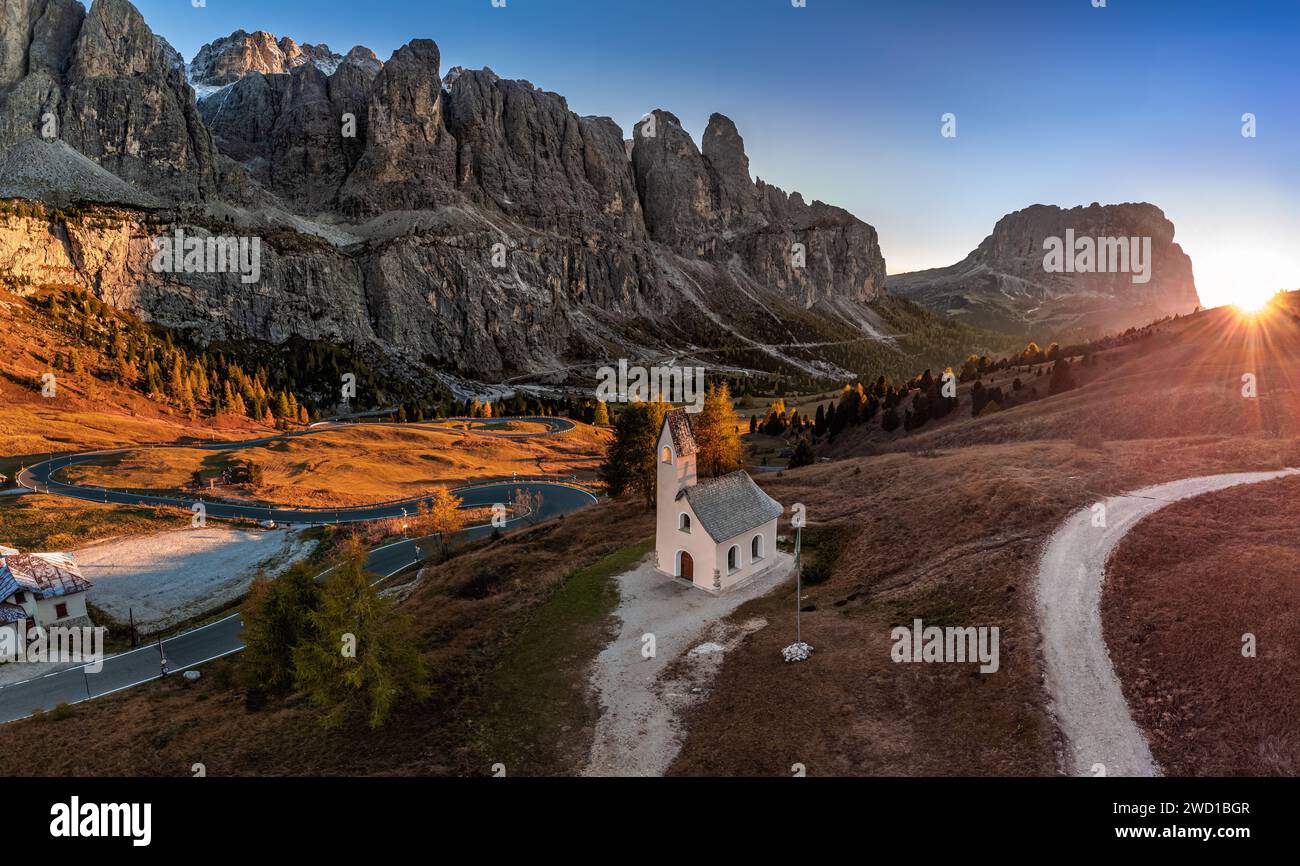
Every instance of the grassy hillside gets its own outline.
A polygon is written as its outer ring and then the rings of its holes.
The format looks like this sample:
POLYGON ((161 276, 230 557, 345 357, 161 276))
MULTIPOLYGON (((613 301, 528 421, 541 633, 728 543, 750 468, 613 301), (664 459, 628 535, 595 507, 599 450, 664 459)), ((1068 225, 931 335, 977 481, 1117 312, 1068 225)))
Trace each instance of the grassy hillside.
POLYGON ((171 401, 118 380, 92 340, 83 338, 80 325, 72 327, 69 320, 52 317, 40 305, 0 289, 0 440, 0 472, 12 479, 17 468, 54 453, 114 447, 149 442, 206 441, 263 435, 271 429, 250 419, 226 415, 205 419, 192 417, 171 401), (44 375, 54 375, 53 395, 43 396, 44 375))
POLYGON ((555 436, 515 439, 475 435, 448 426, 432 425, 428 429, 365 424, 282 440, 264 446, 230 451, 197 450, 181 448, 140 450, 61 470, 60 479, 85 485, 168 491, 194 489, 196 475, 215 486, 208 489, 217 496, 288 505, 356 505, 418 496, 440 486, 459 486, 476 479, 518 476, 561 475, 594 479, 609 432, 575 422, 575 428, 555 436), (259 480, 252 485, 226 486, 220 482, 222 470, 240 462, 260 468, 259 480))
POLYGON ((896 450, 924 450, 1049 439, 1101 441, 1198 435, 1292 437, 1300 434, 1300 299, 1287 295, 1269 312, 1249 316, 1229 307, 1160 322, 1134 332, 1113 346, 1099 343, 1087 365, 1076 355, 1070 369, 1077 387, 1047 400, 1053 363, 1016 366, 980 376, 983 387, 1001 387, 1018 405, 977 418, 971 416, 973 381, 958 387, 959 407, 949 415, 913 431, 883 431, 879 414, 868 423, 847 429, 833 441, 823 440, 818 452, 834 458, 896 450), (1253 376, 1256 397, 1243 397, 1246 374, 1253 376), (1023 386, 1018 392, 1012 387, 1018 378, 1023 386))
MULTIPOLYGON (((684 715, 685 741, 672 773, 787 776, 793 763, 804 763, 810 774, 1055 774, 1060 747, 1043 692, 1034 596, 1040 547, 1068 514, 1110 495, 1191 475, 1300 465, 1294 362, 1300 349, 1300 325, 1286 312, 1255 320, 1215 311, 1161 325, 1099 354, 1114 356, 1082 368, 1077 389, 971 419, 968 399, 940 424, 906 435, 847 430, 834 461, 757 478, 778 501, 807 506, 809 565, 818 581, 803 588, 803 638, 816 648, 810 662, 785 664, 779 650, 793 641, 794 589, 787 587, 742 606, 731 619, 762 626, 726 655, 707 695, 684 715), (967 665, 896 665, 890 658, 891 628, 918 618, 935 625, 996 625, 1002 630, 1000 672, 983 676, 967 665), (1257 376, 1258 397, 1241 396, 1241 375, 1257 376)), ((517 762, 513 774, 578 772, 598 713, 585 676, 608 597, 609 569, 595 564, 652 537, 651 515, 635 502, 607 501, 425 569, 403 591, 434 681, 434 698, 403 709, 375 735, 353 727, 323 735, 300 697, 252 711, 220 666, 195 687, 160 683, 73 708, 66 718, 28 721, 6 729, 12 746, 0 756, 0 773, 181 774, 195 761, 207 761, 211 773, 487 775, 504 752, 517 762), (503 697, 527 692, 531 681, 538 690, 528 701, 503 697)), ((1289 605, 1280 594, 1266 603, 1289 605)))
POLYGON ((1107 641, 1130 706, 1148 738, 1154 756, 1169 775, 1221 776, 1300 775, 1300 608, 1300 479, 1292 477, 1234 488, 1177 503, 1145 519, 1127 535, 1113 555, 1102 600, 1107 641), (1251 656, 1245 654, 1247 634, 1255 641, 1251 656))

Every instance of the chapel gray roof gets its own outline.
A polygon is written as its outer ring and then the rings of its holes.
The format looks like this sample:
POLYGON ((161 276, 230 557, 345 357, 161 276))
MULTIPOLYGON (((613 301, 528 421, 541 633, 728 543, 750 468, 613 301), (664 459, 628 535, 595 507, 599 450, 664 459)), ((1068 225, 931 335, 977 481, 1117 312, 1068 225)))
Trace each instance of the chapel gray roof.
POLYGON ((674 451, 678 456, 692 455, 697 452, 697 444, 692 431, 686 408, 676 408, 670 410, 666 413, 664 423, 668 425, 673 444, 674 451))
POLYGON ((739 471, 686 487, 678 494, 678 498, 686 496, 699 522, 714 541, 724 542, 763 525, 776 518, 782 513, 783 507, 759 488, 746 472, 739 471))

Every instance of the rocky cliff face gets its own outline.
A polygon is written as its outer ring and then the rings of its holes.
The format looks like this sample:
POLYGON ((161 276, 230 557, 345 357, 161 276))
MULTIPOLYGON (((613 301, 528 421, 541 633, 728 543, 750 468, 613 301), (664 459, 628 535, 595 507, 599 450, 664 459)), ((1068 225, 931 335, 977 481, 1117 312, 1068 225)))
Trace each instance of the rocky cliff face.
POLYGON ((4 4, 4 24, 0 28, 0 150, 25 138, 52 133, 124 180, 170 199, 193 199, 213 194, 217 156, 210 134, 195 109, 193 95, 163 44, 157 41, 136 9, 125 0, 98 0, 88 14, 76 0, 10 0, 4 4))
POLYGON ((1191 312, 1199 303, 1190 260, 1174 239, 1174 226, 1158 207, 1148 204, 1093 205, 1068 209, 1038 204, 1001 218, 990 235, 960 263, 948 267, 888 277, 889 290, 944 314, 987 327, 1041 339, 1084 336, 1127 328, 1172 314, 1191 312), (1096 245, 1108 238, 1138 239, 1124 253, 1132 252, 1127 269, 1112 267, 1103 273, 1099 246, 1089 267, 1084 238, 1096 245), (1077 250, 1063 250, 1071 260, 1069 272, 1056 272, 1045 266, 1048 239, 1059 239, 1063 248, 1068 238, 1074 238, 1077 250), (1141 259, 1145 238, 1150 240, 1150 262, 1141 259), (1147 269, 1146 280, 1138 270, 1139 261, 1147 269))
POLYGON ((644 205, 646 226, 652 238, 686 256, 723 261, 740 260, 750 275, 809 308, 819 300, 839 298, 862 302, 875 299, 884 291, 885 265, 875 229, 842 210, 818 201, 809 206, 798 193, 788 195, 778 188, 751 180, 743 141, 732 120, 714 113, 703 138, 704 150, 701 154, 674 114, 658 110, 640 122, 634 130, 632 158, 638 193, 644 205))
POLYGON ((416 378, 434 367, 488 380, 614 358, 735 357, 742 366, 838 374, 799 345, 880 336, 881 320, 869 307, 883 292, 885 267, 875 230, 845 211, 751 179, 742 136, 730 120, 715 114, 698 147, 671 113, 659 110, 633 131, 631 145, 612 119, 577 116, 562 96, 482 70, 443 70, 437 44, 416 38, 384 63, 360 46, 341 58, 327 48, 242 30, 204 47, 187 71, 206 96, 197 102, 182 60, 125 0, 96 0, 88 14, 75 0, 7 0, 0 22, 0 151, 40 133, 43 113, 58 117, 58 137, 140 194, 53 148, 23 148, 14 159, 39 199, 76 208, 42 217, 0 217, 0 275, 30 289, 55 282, 78 285, 152 320, 220 339, 330 339, 383 353, 416 378), (261 280, 250 286, 231 273, 157 273, 148 265, 154 237, 178 226, 262 240, 261 280), (76 166, 60 173, 69 189, 48 188, 49 166, 76 166))

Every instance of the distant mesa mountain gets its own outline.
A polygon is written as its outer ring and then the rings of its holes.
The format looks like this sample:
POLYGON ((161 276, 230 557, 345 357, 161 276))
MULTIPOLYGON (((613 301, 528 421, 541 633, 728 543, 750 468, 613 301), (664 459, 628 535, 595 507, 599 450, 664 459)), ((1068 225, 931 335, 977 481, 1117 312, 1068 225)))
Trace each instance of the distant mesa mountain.
POLYGON ((948 267, 888 276, 887 289, 946 316, 980 326, 1041 339, 1091 335, 1147 323, 1170 314, 1192 312, 1199 304, 1190 259, 1174 240, 1174 226, 1159 208, 1146 204, 1093 205, 1068 209, 1038 204, 1002 217, 991 234, 961 262, 948 267), (1134 282, 1132 273, 1048 273, 1044 266, 1046 238, 1066 238, 1068 232, 1077 238, 1151 238, 1150 281, 1134 282))

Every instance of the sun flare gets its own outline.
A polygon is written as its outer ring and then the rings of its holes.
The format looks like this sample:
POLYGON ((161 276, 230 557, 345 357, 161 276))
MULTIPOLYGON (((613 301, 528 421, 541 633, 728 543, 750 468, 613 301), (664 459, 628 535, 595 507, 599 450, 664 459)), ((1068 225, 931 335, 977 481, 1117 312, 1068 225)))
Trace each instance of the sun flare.
POLYGON ((1237 309, 1245 313, 1256 314, 1268 307, 1274 296, 1274 292, 1263 290, 1252 292, 1242 292, 1234 299, 1233 304, 1237 309))

